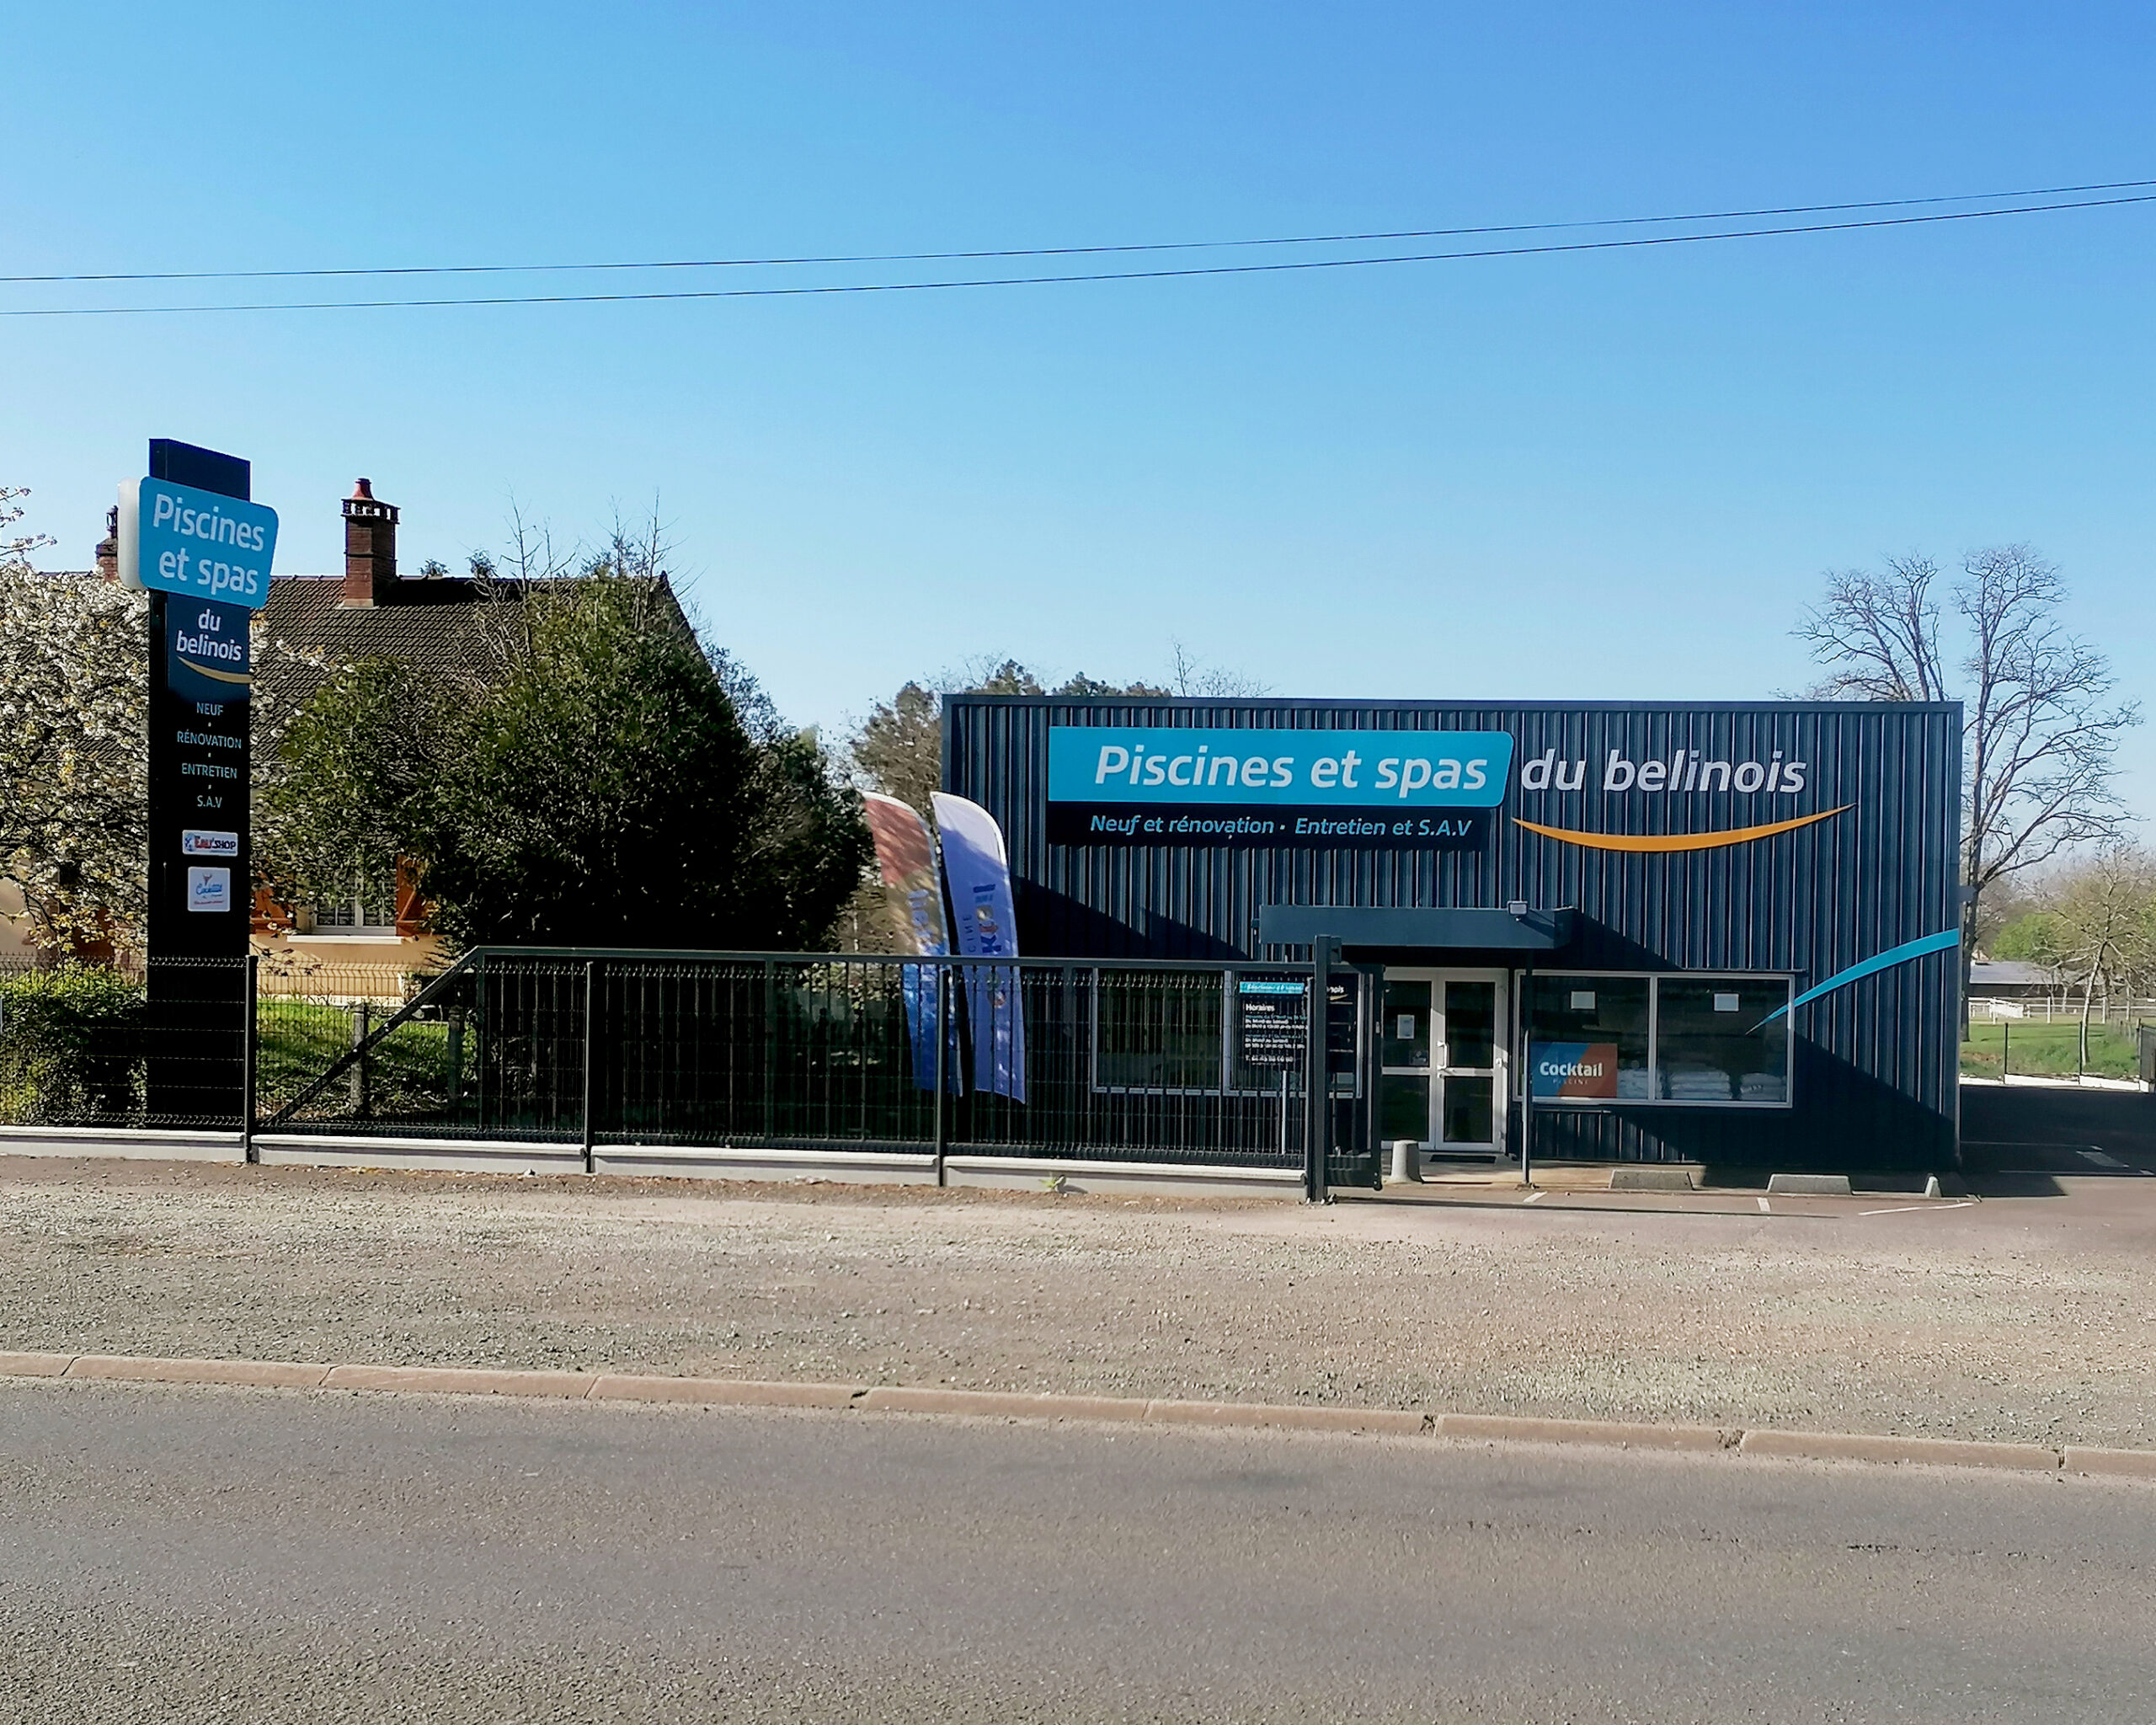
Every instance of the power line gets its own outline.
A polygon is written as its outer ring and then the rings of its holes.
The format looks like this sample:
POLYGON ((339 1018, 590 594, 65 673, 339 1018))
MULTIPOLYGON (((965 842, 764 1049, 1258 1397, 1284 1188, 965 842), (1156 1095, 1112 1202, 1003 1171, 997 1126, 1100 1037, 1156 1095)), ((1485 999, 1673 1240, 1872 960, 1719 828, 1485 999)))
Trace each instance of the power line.
POLYGON ((2156 192, 2132 195, 2002 208, 1726 231, 1432 253, 1054 275, 735 288, 392 299, 115 307, 50 307, 0 309, 0 318, 617 303, 838 296, 1241 275, 1606 251, 1917 226, 2153 203, 2156 192))
POLYGON ((1630 217, 1255 238, 896 254, 510 264, 494 264, 188 271, 85 273, 0 275, 0 286, 166 281, 337 279, 463 275, 607 272, 969 261, 1375 243, 1755 219, 1868 211, 2144 190, 2156 185, 2154 179, 2014 190, 1630 217))

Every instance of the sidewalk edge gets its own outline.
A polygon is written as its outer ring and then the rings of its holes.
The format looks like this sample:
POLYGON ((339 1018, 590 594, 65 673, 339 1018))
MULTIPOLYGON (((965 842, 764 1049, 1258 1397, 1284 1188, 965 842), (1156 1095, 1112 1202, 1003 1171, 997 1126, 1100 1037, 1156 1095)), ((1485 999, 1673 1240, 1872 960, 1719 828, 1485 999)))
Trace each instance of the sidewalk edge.
POLYGON ((843 1411, 1000 1419, 1022 1418, 1428 1437, 1459 1443, 1507 1444, 1730 1455, 1752 1458, 1896 1466, 1913 1465, 2156 1481, 2156 1451, 1873 1434, 1826 1433, 1297 1404, 1271 1404, 817 1382, 765 1381, 617 1373, 221 1359, 0 1350, 0 1379, 173 1384, 392 1394, 533 1397, 601 1402, 843 1411))

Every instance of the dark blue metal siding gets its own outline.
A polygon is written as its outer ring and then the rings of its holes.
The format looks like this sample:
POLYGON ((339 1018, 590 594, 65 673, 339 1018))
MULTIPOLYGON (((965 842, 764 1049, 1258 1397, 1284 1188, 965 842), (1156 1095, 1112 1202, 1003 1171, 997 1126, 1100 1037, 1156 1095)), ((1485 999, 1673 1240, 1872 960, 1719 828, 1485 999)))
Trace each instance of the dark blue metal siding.
MULTIPOLYGON (((1022 951, 1043 956, 1289 957, 1256 948, 1257 908, 1268 902, 1353 905, 1577 906, 1582 933, 1563 964, 1593 969, 1758 970, 1793 974, 1800 990, 1893 946, 1957 924, 1961 713, 1954 706, 1824 704, 1537 706, 1235 701, 1087 702, 959 695, 946 704, 945 783, 994 813, 1010 841, 1022 951), (1489 843, 1470 852, 1047 846, 1043 825, 1048 730, 1068 724, 1243 729, 1508 729, 1517 740, 1513 777, 1489 843), (1804 793, 1604 791, 1603 766, 1613 746, 1636 762, 1688 748, 1714 760, 1768 761, 1775 750, 1807 764, 1804 793), (1593 850, 1531 834, 1513 818, 1598 832, 1687 832, 1754 825, 1847 805, 1848 812, 1789 834, 1705 852, 1642 854, 1593 850), (1561 761, 1587 761, 1586 782, 1577 793, 1522 791, 1520 768, 1554 746, 1561 761)), ((1957 1108, 1959 962, 1951 952, 1899 966, 1800 1011, 1792 1109, 1721 1111, 1639 1107, 1537 1111, 1541 1153, 1853 1167, 1934 1164, 1952 1155, 1957 1108)))

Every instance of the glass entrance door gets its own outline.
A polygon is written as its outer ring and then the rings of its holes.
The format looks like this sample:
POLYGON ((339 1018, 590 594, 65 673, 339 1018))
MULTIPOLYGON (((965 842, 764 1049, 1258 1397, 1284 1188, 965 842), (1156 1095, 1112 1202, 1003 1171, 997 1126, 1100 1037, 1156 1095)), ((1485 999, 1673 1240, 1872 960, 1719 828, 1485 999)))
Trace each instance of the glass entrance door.
POLYGON ((1412 1138, 1426 1149, 1467 1154, 1497 1155, 1504 1142, 1504 1051, 1498 1032, 1506 1015, 1505 973, 1388 969, 1385 978, 1380 1045, 1380 1138, 1386 1141, 1412 1138))
POLYGON ((1498 1132, 1497 1036, 1501 981, 1494 977, 1448 976, 1437 982, 1438 1030, 1441 1037, 1433 1057, 1438 1074, 1434 1115, 1441 1148, 1495 1152, 1501 1141, 1498 1132))

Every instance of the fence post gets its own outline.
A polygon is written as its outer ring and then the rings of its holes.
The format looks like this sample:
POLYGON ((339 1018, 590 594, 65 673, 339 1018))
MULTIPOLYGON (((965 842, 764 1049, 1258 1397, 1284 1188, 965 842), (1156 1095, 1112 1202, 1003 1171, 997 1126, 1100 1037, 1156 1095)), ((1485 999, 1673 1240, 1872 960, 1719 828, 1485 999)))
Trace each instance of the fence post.
POLYGON ((947 1185, 947 1123, 946 1109, 947 1065, 949 1033, 947 966, 939 961, 936 965, 934 1028, 936 1037, 935 1090, 933 1109, 933 1150, 937 1186, 947 1185))
POLYGON ((1534 1116, 1534 1071, 1532 1049, 1532 1015, 1534 995, 1534 969, 1531 956, 1524 964, 1520 1007, 1522 1076, 1521 1168, 1523 1188, 1532 1188, 1534 1116))
POLYGON ((252 1164, 259 1160, 254 1135, 257 1101, 257 1063, 259 1050, 257 1014, 259 956, 250 953, 245 961, 243 997, 242 1111, 242 1145, 243 1162, 252 1164))
POLYGON ((763 997, 762 1030, 764 1043, 763 1076, 763 1135, 766 1145, 776 1144, 776 1070, 782 1046, 781 1032, 776 1012, 777 996, 775 962, 767 959, 763 963, 763 997))
POLYGON ((588 959, 584 966, 584 983, 582 1090, 582 1150, 586 1175, 595 1172, 595 1140, 594 1111, 594 1090, 597 963, 588 959))
POLYGON ((1329 1062, 1330 969, 1335 946, 1331 937, 1321 933, 1313 939, 1310 996, 1306 1024, 1306 1120, 1305 1156, 1305 1201, 1318 1203, 1329 1201, 1328 1168, 1331 1116, 1329 1062))
POLYGON ((349 1093, 350 1108, 355 1118, 366 1118, 371 1105, 368 1060, 366 1047, 370 1034, 372 1002, 367 999, 358 1001, 353 1020, 351 1048, 357 1053, 350 1074, 349 1093))

